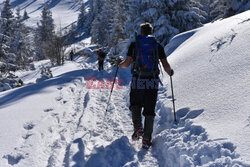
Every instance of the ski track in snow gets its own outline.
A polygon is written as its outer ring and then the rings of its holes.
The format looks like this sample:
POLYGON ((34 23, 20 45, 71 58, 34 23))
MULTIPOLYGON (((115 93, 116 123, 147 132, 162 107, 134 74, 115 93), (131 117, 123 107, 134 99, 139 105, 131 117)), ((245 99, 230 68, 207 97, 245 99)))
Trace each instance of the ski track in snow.
POLYGON ((58 105, 53 108, 45 108, 43 112, 47 114, 39 120, 27 122, 23 126, 24 132, 20 139, 20 146, 16 148, 13 152, 3 157, 8 160, 8 164, 12 166, 29 166, 31 163, 34 166, 58 167, 62 166, 67 167, 78 167, 83 166, 90 167, 133 166, 158 166, 162 167, 189 166, 248 166, 237 160, 239 156, 235 151, 235 146, 224 139, 210 140, 204 128, 198 125, 194 125, 192 120, 204 112, 204 110, 191 110, 188 108, 184 108, 177 111, 178 121, 177 126, 173 122, 173 114, 169 104, 170 97, 167 88, 160 87, 156 109, 155 128, 153 136, 153 146, 147 151, 141 148, 141 143, 131 141, 132 127, 131 114, 128 109, 126 96, 128 95, 129 85, 123 85, 123 89, 114 89, 111 100, 108 112, 105 111, 110 90, 102 89, 86 89, 86 77, 93 76, 99 78, 113 76, 114 70, 109 69, 106 71, 88 70, 96 66, 96 62, 92 61, 84 64, 79 60, 79 62, 73 62, 83 70, 83 77, 80 79, 75 79, 72 83, 63 85, 57 88, 58 96, 55 100, 58 105), (39 129, 45 125, 47 129, 39 129))

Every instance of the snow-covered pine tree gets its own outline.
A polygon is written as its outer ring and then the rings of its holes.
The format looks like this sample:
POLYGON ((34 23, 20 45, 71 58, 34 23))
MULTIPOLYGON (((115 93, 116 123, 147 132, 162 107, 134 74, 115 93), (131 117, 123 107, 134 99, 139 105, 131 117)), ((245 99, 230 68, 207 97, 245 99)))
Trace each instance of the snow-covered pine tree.
POLYGON ((9 36, 9 37, 12 36, 14 29, 12 27, 14 21, 14 17, 13 13, 11 9, 10 2, 9 0, 5 0, 4 3, 3 9, 2 9, 1 13, 1 17, 3 20, 1 27, 1 30, 0 30, 2 34, 9 36))
POLYGON ((90 0, 90 11, 91 15, 90 13, 92 21, 93 22, 95 18, 96 18, 99 13, 101 13, 102 7, 105 1, 103 0, 90 0))
POLYGON ((64 63, 64 53, 65 49, 64 44, 64 40, 61 26, 60 29, 60 31, 55 35, 52 41, 52 48, 51 46, 49 53, 50 51, 50 54, 54 55, 54 56, 56 60, 55 60, 58 66, 59 65, 65 64, 64 63))
POLYGON ((29 38, 29 32, 27 27, 23 24, 23 20, 21 15, 20 14, 20 8, 18 7, 16 11, 16 20, 14 24, 15 31, 14 32, 14 38, 12 46, 14 52, 16 56, 16 62, 15 64, 19 66, 21 68, 26 68, 29 62, 32 58, 33 57, 33 53, 31 48, 31 44, 29 38))
POLYGON ((106 44, 105 45, 106 38, 108 31, 107 33, 105 28, 104 30, 103 24, 108 24, 103 20, 103 16, 102 18, 99 14, 99 16, 97 16, 94 20, 92 24, 91 33, 92 39, 91 37, 91 42, 96 44, 100 46, 105 46, 106 44))
POLYGON ((201 23, 206 23, 208 16, 208 15, 207 11, 205 11, 207 6, 206 6, 209 2, 211 0, 206 0, 206 4, 203 4, 199 1, 201 0, 189 0, 189 5, 192 11, 196 11, 194 12, 200 16, 203 16, 200 19, 201 23))
POLYGON ((77 30, 80 31, 84 29, 85 27, 86 29, 86 11, 85 4, 86 3, 82 2, 80 8, 80 12, 78 16, 77 25, 77 30))
POLYGON ((200 13, 199 9, 195 9, 190 6, 190 0, 179 0, 172 6, 170 6, 170 11, 172 12, 171 23, 174 27, 178 28, 180 32, 183 32, 201 26, 201 21, 203 18, 203 17, 200 13))
POLYGON ((205 11, 205 15, 203 15, 205 19, 201 22, 203 23, 207 23, 212 21, 211 14, 211 9, 212 11, 211 6, 213 1, 211 0, 199 0, 195 2, 197 2, 202 5, 199 7, 198 8, 202 10, 204 13, 205 11))
POLYGON ((77 27, 75 23, 73 22, 70 27, 68 31, 67 33, 66 31, 65 45, 69 45, 73 43, 76 38, 77 34, 76 30, 77 28, 75 27, 77 27))
POLYGON ((20 69, 15 65, 16 63, 16 54, 14 53, 15 49, 14 50, 15 44, 15 23, 15 19, 9 3, 9 0, 5 0, 3 8, 1 12, 0 23, 0 91, 2 91, 10 89, 22 85, 22 81, 20 80, 14 75, 10 72, 20 69))
POLYGON ((23 20, 25 20, 29 19, 28 12, 27 14, 26 8, 23 15, 23 20))
POLYGON ((52 17, 52 13, 48 8, 47 4, 45 2, 42 12, 42 19, 40 21, 41 24, 39 24, 38 28, 40 31, 41 37, 41 41, 47 41, 51 39, 55 33, 54 28, 55 28, 54 21, 52 17))
POLYGON ((186 31, 197 27, 201 25, 201 21, 203 18, 203 16, 199 14, 202 12, 197 8, 191 6, 191 0, 145 0, 141 1, 135 0, 128 0, 129 4, 129 9, 127 13, 129 17, 128 21, 127 21, 125 26, 127 31, 130 36, 133 36, 134 32, 139 30, 139 25, 144 22, 149 22, 153 25, 154 29, 154 34, 161 43, 165 45, 173 36, 180 32, 186 31))
POLYGON ((139 32, 139 25, 145 21, 142 15, 141 14, 143 11, 144 10, 142 6, 141 1, 135 0, 127 0, 128 8, 128 10, 124 13, 128 18, 124 26, 125 27, 125 31, 128 36, 133 36, 134 34, 134 32, 139 32))
POLYGON ((248 0, 215 0, 211 5, 211 15, 213 20, 217 20, 217 19, 229 17, 234 15, 245 11, 250 9, 250 1, 248 0))
POLYGON ((40 58, 48 58, 54 64, 55 62, 58 66, 59 65, 63 64, 63 55, 62 51, 64 43, 63 40, 61 33, 61 30, 58 35, 56 35, 55 30, 54 20, 53 20, 51 11, 48 8, 46 4, 44 4, 44 7, 42 11, 42 19, 40 20, 40 24, 38 24, 37 33, 37 39, 36 44, 39 55, 41 55, 40 58))
POLYGON ((225 18, 228 14, 227 13, 230 9, 231 8, 232 0, 216 0, 212 2, 211 7, 211 16, 212 20, 216 20, 221 18, 225 18))
POLYGON ((109 42, 109 47, 113 47, 118 44, 120 40, 123 40, 127 38, 124 28, 124 24, 127 20, 127 18, 125 14, 124 14, 127 9, 126 1, 120 1, 118 0, 113 2, 113 11, 115 11, 111 22, 111 26, 109 42))
MULTIPOLYGON (((113 12, 110 7, 109 4, 111 1, 109 0, 107 0, 102 3, 103 5, 101 8, 101 10, 99 9, 100 12, 95 16, 95 18, 92 23, 91 33, 92 39, 92 43, 95 43, 99 45, 100 46, 108 46, 109 36, 111 27, 111 24, 113 12)), ((100 2, 102 1, 98 0, 96 0, 100 2)), ((95 6, 98 7, 100 6, 95 6)))
POLYGON ((17 70, 17 68, 14 64, 16 60, 16 56, 13 52, 12 43, 13 45, 14 29, 14 25, 15 19, 12 11, 10 6, 10 2, 11 1, 7 0, 5 2, 4 0, 4 5, 2 11, 1 10, 0 27, 0 52, 1 72, 4 73, 10 73, 8 72, 17 70))
POLYGON ((233 13, 233 14, 237 14, 245 11, 250 9, 250 1, 248 0, 233 0, 231 6, 233 13))
POLYGON ((143 12, 142 13, 142 17, 144 17, 144 21, 151 22, 154 28, 154 34, 159 41, 160 42, 164 44, 166 44, 169 40, 171 38, 178 33, 179 33, 179 29, 171 24, 171 14, 173 14, 169 11, 171 10, 167 1, 163 1, 159 0, 155 1, 155 2, 151 0, 152 1, 144 2, 142 3, 145 5, 143 5, 146 10, 143 12))
POLYGON ((40 25, 38 22, 38 26, 36 34, 36 39, 37 55, 37 59, 42 59, 49 58, 53 59, 49 52, 48 54, 49 47, 53 47, 50 45, 55 35, 55 33, 54 28, 55 28, 54 24, 54 20, 53 20, 51 11, 48 8, 46 3, 45 2, 42 12, 42 17, 40 21, 40 25))
MULTIPOLYGON (((0 32, 0 73, 8 73, 11 69, 9 68, 8 57, 12 56, 11 55, 11 52, 10 54, 9 49, 10 47, 8 46, 10 39, 9 37, 5 35, 0 32)), ((0 27, 2 24, 2 19, 0 19, 0 27)))

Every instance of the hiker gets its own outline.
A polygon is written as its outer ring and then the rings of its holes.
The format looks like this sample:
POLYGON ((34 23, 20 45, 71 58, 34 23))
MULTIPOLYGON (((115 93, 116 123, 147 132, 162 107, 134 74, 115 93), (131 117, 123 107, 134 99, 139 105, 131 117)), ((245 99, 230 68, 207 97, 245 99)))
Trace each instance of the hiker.
POLYGON ((73 61, 73 58, 74 54, 73 50, 71 50, 70 55, 70 60, 73 61))
POLYGON ((160 81, 159 78, 159 71, 158 64, 160 59, 165 71, 171 76, 175 73, 171 68, 166 58, 165 54, 164 49, 160 44, 156 42, 156 39, 152 36, 153 32, 153 26, 149 23, 144 23, 140 25, 141 31, 141 35, 136 36, 136 41, 131 43, 129 47, 126 59, 122 63, 119 59, 116 64, 121 68, 127 68, 132 63, 131 69, 132 77, 130 95, 130 109, 132 113, 132 120, 134 128, 134 132, 132 136, 132 140, 138 140, 142 135, 142 147, 147 149, 151 146, 151 142, 154 122, 156 100, 157 102, 158 85, 160 81), (141 113, 143 107, 143 114, 145 117, 144 126, 144 130, 142 124, 142 118, 141 113))
POLYGON ((98 58, 98 62, 99 66, 98 70, 100 71, 103 70, 103 66, 104 60, 106 56, 106 53, 103 52, 102 49, 98 49, 97 54, 96 54, 98 58))

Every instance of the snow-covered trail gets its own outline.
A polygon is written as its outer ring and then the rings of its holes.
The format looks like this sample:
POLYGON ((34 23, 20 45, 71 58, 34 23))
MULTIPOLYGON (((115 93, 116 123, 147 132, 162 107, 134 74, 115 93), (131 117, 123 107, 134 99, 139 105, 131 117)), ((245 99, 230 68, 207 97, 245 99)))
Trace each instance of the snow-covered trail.
MULTIPOLYGON (((153 166, 157 165, 157 160, 152 156, 151 152, 147 152, 144 150, 140 151, 140 144, 131 142, 130 137, 132 133, 132 125, 130 112, 128 107, 129 77, 122 77, 128 75, 126 70, 125 75, 121 72, 119 76, 125 79, 121 89, 116 86, 115 85, 109 109, 107 113, 105 113, 108 98, 110 93, 110 89, 88 89, 86 94, 83 99, 83 114, 80 118, 78 123, 80 128, 76 131, 73 143, 69 144, 67 152, 72 152, 72 156, 68 156, 68 163, 64 164, 66 166, 129 166, 133 165, 140 166, 146 165, 153 166)), ((98 80, 103 78, 110 79, 114 76, 114 70, 108 69, 107 71, 97 72, 96 70, 87 72, 84 78, 95 76, 98 80)), ((83 65, 83 69, 90 69, 96 66, 96 62, 90 62, 83 65)))
MULTIPOLYGON (((98 72, 92 69, 96 64, 96 60, 91 60, 83 65, 80 61, 67 66, 74 66, 75 70, 59 75, 58 79, 46 81, 41 84, 29 85, 23 88, 14 90, 9 93, 4 93, 2 97, 3 110, 6 106, 4 104, 12 103, 26 97, 28 90, 33 90, 39 92, 39 89, 47 89, 44 87, 52 87, 54 99, 53 105, 45 107, 41 116, 35 119, 28 121, 24 121, 22 133, 19 136, 13 150, 7 154, 1 155, 1 163, 7 161, 6 165, 25 166, 74 166, 86 164, 86 166, 94 165, 99 166, 100 160, 106 160, 104 164, 122 166, 126 163, 133 160, 135 151, 131 146, 128 138, 132 133, 132 126, 130 116, 130 112, 127 107, 128 86, 123 84, 122 89, 114 89, 108 113, 105 113, 108 97, 110 93, 110 89, 86 89, 86 77, 91 77, 111 79, 114 75, 114 71, 110 69, 106 72, 98 72), (120 155, 119 158, 113 159, 113 155, 107 155, 111 158, 103 157, 112 149, 114 155, 120 155), (13 93, 17 95, 17 98, 12 97, 13 93)), ((55 74, 58 69, 54 67, 53 71, 55 74)), ((31 95, 36 92, 30 92, 31 95)), ((130 83, 126 81, 125 84, 130 83)))
POLYGON ((6 166, 57 167, 63 166, 68 167, 72 166, 76 167, 81 166, 91 167, 130 166, 160 166, 169 167, 176 166, 192 166, 227 165, 231 166, 235 165, 246 166, 237 159, 239 157, 235 151, 235 146, 224 139, 210 140, 204 128, 198 125, 194 125, 192 120, 202 114, 203 110, 192 110, 188 108, 184 108, 177 111, 177 115, 179 119, 178 125, 173 125, 173 114, 169 104, 171 97, 167 88, 166 77, 164 80, 164 87, 160 87, 156 109, 157 116, 156 117, 153 143, 153 147, 148 151, 141 149, 141 142, 132 142, 130 138, 133 130, 130 111, 128 110, 129 84, 130 75, 128 70, 121 69, 118 74, 119 78, 123 79, 122 88, 118 89, 116 84, 113 92, 109 109, 107 113, 105 112, 110 89, 87 89, 87 77, 94 77, 101 79, 112 79, 114 76, 115 69, 106 64, 106 71, 98 72, 95 67, 97 66, 96 60, 92 58, 85 60, 81 57, 74 62, 68 62, 65 67, 58 67, 53 69, 54 74, 63 69, 74 68, 74 70, 65 73, 58 76, 57 81, 49 80, 43 83, 53 90, 53 105, 44 106, 43 114, 36 119, 32 119, 24 123, 21 132, 13 149, 1 156, 0 166, 6 166))

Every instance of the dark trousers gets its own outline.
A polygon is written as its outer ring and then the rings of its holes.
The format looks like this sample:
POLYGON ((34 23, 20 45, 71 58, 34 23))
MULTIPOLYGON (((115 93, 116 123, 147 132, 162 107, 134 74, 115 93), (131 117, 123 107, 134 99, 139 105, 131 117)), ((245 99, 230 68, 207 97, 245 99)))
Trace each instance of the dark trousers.
POLYGON ((132 119, 135 130, 138 127, 142 127, 142 117, 141 113, 145 116, 144 129, 144 134, 143 138, 151 140, 151 136, 153 131, 153 125, 155 114, 155 108, 157 100, 158 88, 159 80, 157 77, 156 79, 152 78, 142 78, 138 79, 137 77, 133 77, 131 84, 130 97, 130 109, 132 113, 132 119), (142 113, 142 108, 143 108, 143 112, 142 113))
POLYGON ((104 60, 99 60, 98 62, 99 66, 98 70, 101 71, 99 70, 103 70, 103 68, 104 60))

